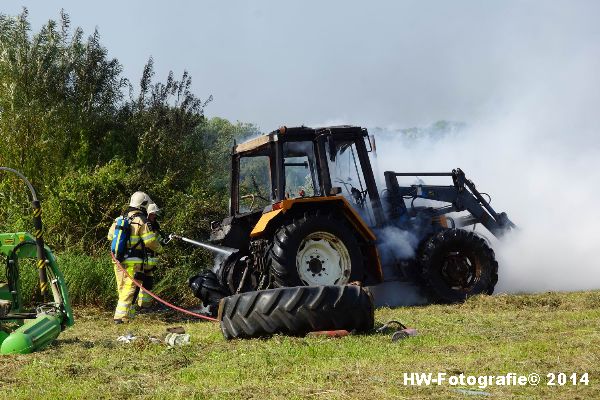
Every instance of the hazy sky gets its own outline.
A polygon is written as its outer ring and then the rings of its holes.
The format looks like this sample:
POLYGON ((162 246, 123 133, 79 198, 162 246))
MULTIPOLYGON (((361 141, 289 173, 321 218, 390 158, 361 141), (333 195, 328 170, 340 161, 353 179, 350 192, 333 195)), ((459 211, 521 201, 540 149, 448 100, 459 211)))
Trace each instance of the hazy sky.
POLYGON ((370 126, 400 126, 424 125, 439 119, 471 121, 498 104, 517 97, 524 84, 543 75, 548 66, 554 68, 567 60, 600 51, 600 1, 298 1, 117 1, 85 2, 67 1, 2 1, 0 12, 15 15, 26 5, 35 29, 50 18, 57 19, 61 7, 70 14, 73 25, 81 26, 88 35, 98 26, 104 46, 123 64, 125 76, 137 82, 147 58, 153 55, 158 78, 164 80, 171 69, 179 76, 185 68, 192 74, 194 92, 202 99, 213 94, 214 100, 206 110, 207 115, 255 123, 265 130, 271 130, 281 125, 311 124, 331 121, 355 123, 370 126))

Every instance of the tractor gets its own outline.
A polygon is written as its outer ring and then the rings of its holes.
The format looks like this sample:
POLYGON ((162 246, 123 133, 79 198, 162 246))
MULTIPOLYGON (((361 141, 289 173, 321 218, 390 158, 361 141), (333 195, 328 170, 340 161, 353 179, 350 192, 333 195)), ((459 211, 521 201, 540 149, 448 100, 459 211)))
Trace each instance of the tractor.
POLYGON ((285 127, 233 146, 231 156, 231 172, 229 217, 211 224, 211 246, 226 250, 219 252, 213 272, 189 279, 195 294, 207 305, 225 295, 277 287, 357 284, 374 285, 389 280, 415 281, 426 292, 430 301, 445 303, 458 302, 477 294, 491 294, 498 279, 498 264, 487 239, 467 228, 479 223, 497 238, 516 227, 504 213, 497 213, 460 168, 441 173, 384 172, 385 189, 380 191, 371 163, 370 153, 375 153, 375 142, 366 129, 355 126, 337 126, 316 128, 303 127, 285 127), (425 185, 419 178, 413 185, 401 186, 398 177, 433 177, 451 178, 452 186, 425 185), (402 243, 389 239, 390 230, 399 233, 402 243), (408 246, 410 251, 398 251, 408 246))

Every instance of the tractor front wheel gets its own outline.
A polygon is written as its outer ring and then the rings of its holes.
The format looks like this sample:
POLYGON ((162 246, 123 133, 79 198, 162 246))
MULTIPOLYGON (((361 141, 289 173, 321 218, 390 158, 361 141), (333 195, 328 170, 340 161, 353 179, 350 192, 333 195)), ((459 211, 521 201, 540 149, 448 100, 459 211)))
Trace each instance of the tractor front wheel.
POLYGON ((498 265, 493 251, 482 237, 473 232, 457 229, 447 229, 431 237, 423 245, 419 259, 421 266, 421 275, 431 300, 442 303, 453 303, 462 301, 471 296, 478 294, 492 294, 498 279, 498 265))

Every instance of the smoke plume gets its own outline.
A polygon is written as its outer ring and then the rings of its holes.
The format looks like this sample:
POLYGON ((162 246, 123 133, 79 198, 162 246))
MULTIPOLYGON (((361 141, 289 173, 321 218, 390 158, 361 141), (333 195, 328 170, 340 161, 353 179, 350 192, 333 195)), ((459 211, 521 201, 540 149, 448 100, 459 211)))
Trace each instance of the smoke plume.
MULTIPOLYGON (((592 65, 576 64, 556 75, 551 85, 522 88, 522 95, 489 111, 487 115, 450 134, 425 135, 407 140, 407 135, 392 129, 377 130, 379 171, 446 172, 460 166, 481 191, 492 196, 492 204, 498 212, 505 211, 520 229, 501 240, 491 240, 500 264, 497 292, 535 292, 553 290, 579 290, 600 288, 600 275, 597 255, 600 250, 600 209, 593 203, 600 193, 599 121, 595 111, 600 103, 598 92, 586 88, 598 87, 599 80, 592 70, 592 65)), ((429 184, 451 184, 451 182, 428 179, 429 184)), ((479 228, 481 232, 492 238, 484 228, 479 228)))
MULTIPOLYGON (((455 49, 463 58, 453 53, 435 53, 439 68, 407 57, 406 62, 420 85, 420 90, 392 74, 387 75, 391 86, 404 82, 407 90, 397 96, 402 99, 414 98, 413 109, 419 105, 421 125, 426 127, 439 119, 462 121, 467 125, 448 130, 431 127, 429 135, 414 129, 403 133, 397 128, 415 126, 399 102, 396 121, 378 122, 375 113, 371 120, 334 117, 335 122, 350 123, 369 127, 377 138, 379 163, 376 173, 381 180, 384 171, 448 172, 457 167, 462 168, 478 189, 491 195, 493 208, 507 213, 520 230, 499 241, 491 240, 500 265, 497 292, 537 292, 542 291, 600 289, 600 207, 595 203, 600 195, 600 53, 598 25, 590 17, 598 13, 594 2, 578 2, 538 8, 539 4, 528 3, 530 13, 515 13, 492 22, 489 29, 496 34, 486 37, 484 46, 474 47, 472 53, 459 46, 455 49), (439 107, 439 98, 455 100, 445 102, 447 107, 439 107), (453 104, 470 105, 461 109, 453 108, 453 104)), ((451 184, 450 180, 424 178, 428 184, 451 184)), ((480 32, 470 31, 466 30, 477 38, 480 32)))

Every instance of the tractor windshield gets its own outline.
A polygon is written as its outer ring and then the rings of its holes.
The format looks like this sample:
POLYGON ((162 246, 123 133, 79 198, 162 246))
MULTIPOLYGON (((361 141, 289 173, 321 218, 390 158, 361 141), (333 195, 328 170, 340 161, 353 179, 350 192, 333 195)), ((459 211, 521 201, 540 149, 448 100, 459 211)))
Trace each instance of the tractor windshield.
POLYGON ((373 225, 374 223, 369 196, 363 173, 363 169, 358 158, 356 146, 354 140, 335 140, 335 146, 327 149, 329 168, 332 185, 342 188, 342 193, 366 221, 373 225), (333 156, 330 154, 333 150, 336 152, 333 156))
POLYGON ((283 144, 284 156, 285 186, 285 198, 311 197, 320 195, 320 188, 316 171, 316 163, 314 151, 314 146, 312 142, 287 142, 283 144))

